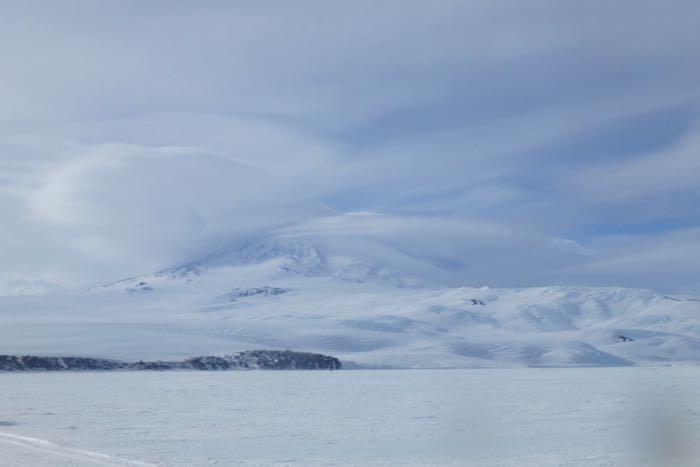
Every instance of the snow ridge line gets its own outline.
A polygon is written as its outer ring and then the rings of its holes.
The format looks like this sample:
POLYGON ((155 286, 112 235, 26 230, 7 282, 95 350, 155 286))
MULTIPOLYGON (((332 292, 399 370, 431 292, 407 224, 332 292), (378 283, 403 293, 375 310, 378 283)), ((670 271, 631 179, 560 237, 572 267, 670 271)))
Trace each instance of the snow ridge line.
POLYGON ((47 455, 50 458, 59 458, 68 459, 81 462, 88 462, 92 465, 98 465, 112 467, 156 467, 156 464, 120 458, 101 453, 58 445, 43 439, 18 435, 5 432, 0 432, 0 443, 5 443, 28 449, 34 452, 47 455))

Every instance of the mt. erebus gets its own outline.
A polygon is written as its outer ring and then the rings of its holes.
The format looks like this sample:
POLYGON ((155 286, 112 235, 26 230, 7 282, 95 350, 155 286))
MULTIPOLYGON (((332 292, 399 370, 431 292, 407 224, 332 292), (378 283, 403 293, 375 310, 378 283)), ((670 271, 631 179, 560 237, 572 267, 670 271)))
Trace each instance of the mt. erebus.
POLYGON ((650 291, 609 287, 540 287, 498 290, 480 285, 458 286, 457 272, 466 265, 447 261, 439 243, 418 249, 409 236, 397 236, 394 223, 407 221, 371 213, 325 217, 235 240, 196 259, 162 271, 116 282, 84 292, 49 295, 3 297, 0 301, 0 353, 40 353, 54 355, 83 355, 127 359, 174 359, 198 355, 228 354, 253 348, 288 349, 336 355, 348 365, 400 367, 487 367, 537 365, 626 365, 700 361, 700 300, 690 297, 660 295, 650 291))

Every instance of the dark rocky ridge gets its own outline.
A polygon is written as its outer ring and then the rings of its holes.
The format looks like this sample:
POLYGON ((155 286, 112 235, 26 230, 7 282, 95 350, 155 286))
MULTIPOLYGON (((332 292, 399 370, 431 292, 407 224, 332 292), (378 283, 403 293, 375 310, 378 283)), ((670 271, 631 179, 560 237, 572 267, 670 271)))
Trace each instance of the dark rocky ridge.
POLYGON ((335 357, 311 353, 289 351, 252 350, 221 357, 217 356, 207 356, 191 358, 184 361, 174 361, 126 362, 113 360, 83 357, 68 357, 0 355, 0 371, 48 371, 129 370, 200 370, 204 371, 257 369, 270 370, 332 370, 341 368, 341 362, 335 357))
POLYGON ((289 292, 289 289, 277 287, 263 286, 264 287, 246 288, 235 288, 226 293, 216 298, 216 300, 221 301, 234 302, 247 297, 259 296, 268 297, 283 294, 289 292))

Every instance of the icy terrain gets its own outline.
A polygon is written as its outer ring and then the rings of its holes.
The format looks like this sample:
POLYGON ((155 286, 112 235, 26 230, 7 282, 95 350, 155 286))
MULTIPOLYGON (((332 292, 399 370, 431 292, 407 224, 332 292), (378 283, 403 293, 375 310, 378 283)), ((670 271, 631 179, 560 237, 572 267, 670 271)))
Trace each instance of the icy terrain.
POLYGON ((55 466, 144 466, 268 465, 287 466, 331 465, 558 466, 692 466, 700 455, 698 439, 700 432, 700 373, 697 367, 457 370, 388 370, 320 372, 154 372, 1 374, 0 379, 0 465, 18 467, 55 466))
POLYGON ((132 361, 179 360, 206 355, 224 355, 252 349, 304 351, 332 355, 352 366, 419 368, 539 366, 619 366, 700 361, 700 299, 617 287, 572 287, 558 286, 512 289, 488 288, 482 283, 463 284, 459 278, 465 269, 489 269, 488 261, 479 262, 420 236, 394 236, 396 218, 365 213, 325 217, 280 228, 267 229, 255 237, 229 239, 194 259, 160 271, 72 293, 0 297, 0 354, 24 355, 84 356, 132 361))
POLYGON ((366 245, 315 235, 290 235, 288 231, 223 249, 170 269, 78 292, 54 295, 0 297, 0 354, 83 356, 128 360, 179 360, 200 355, 222 355, 253 349, 287 349, 334 355, 347 363, 372 366, 414 368, 592 365, 609 366, 700 361, 700 301, 691 297, 667 296, 645 290, 557 286, 516 289, 494 289, 486 287, 459 287, 442 284, 439 275, 447 275, 448 267, 439 269, 434 262, 407 255, 395 244, 367 240, 366 245))

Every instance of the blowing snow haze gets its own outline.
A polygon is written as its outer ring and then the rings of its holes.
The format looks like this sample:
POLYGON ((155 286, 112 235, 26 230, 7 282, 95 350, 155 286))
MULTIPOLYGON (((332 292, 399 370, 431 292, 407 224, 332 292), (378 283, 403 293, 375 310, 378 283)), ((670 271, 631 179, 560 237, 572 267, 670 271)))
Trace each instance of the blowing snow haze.
POLYGON ((92 287, 122 278, 208 262, 246 264, 285 256, 306 274, 321 272, 356 281, 372 277, 396 283, 508 287, 568 284, 650 288, 663 293, 700 293, 700 107, 699 6, 694 1, 620 2, 473 1, 293 2, 17 2, 5 4, 0 22, 0 123, 0 294, 9 295, 92 287))

